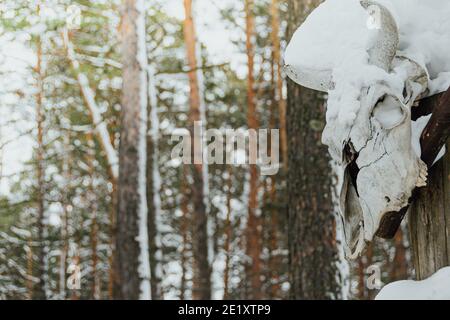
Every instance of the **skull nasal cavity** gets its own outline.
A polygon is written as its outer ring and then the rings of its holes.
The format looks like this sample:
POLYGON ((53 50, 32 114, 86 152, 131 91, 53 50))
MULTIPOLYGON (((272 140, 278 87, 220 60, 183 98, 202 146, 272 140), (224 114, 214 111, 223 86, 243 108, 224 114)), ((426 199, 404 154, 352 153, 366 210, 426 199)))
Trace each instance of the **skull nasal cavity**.
POLYGON ((360 170, 356 162, 357 158, 358 160, 359 153, 355 151, 354 147, 351 141, 350 141, 344 145, 344 156, 347 163, 348 161, 348 172, 350 176, 352 184, 355 190, 358 197, 359 197, 358 189, 357 184, 357 177, 359 173, 360 170))
POLYGON ((406 115, 403 107, 401 103, 398 99, 394 97, 389 95, 385 95, 378 101, 373 111, 373 115, 375 119, 379 122, 384 129, 389 129, 393 128, 402 123, 406 115))

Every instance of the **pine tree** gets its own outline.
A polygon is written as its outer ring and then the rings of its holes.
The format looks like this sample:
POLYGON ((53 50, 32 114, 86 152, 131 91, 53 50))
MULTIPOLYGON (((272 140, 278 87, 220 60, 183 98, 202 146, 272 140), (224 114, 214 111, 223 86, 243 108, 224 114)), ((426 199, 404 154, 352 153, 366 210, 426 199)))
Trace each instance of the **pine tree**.
MULTIPOLYGON (((211 299, 211 269, 208 258, 208 247, 209 241, 207 227, 208 229, 208 220, 207 211, 205 200, 205 179, 203 165, 196 162, 195 158, 199 159, 203 159, 203 154, 200 147, 200 154, 196 154, 195 147, 193 147, 193 164, 191 169, 191 173, 193 181, 191 192, 193 204, 192 225, 193 256, 194 260, 193 299, 211 299)), ((193 140, 192 147, 198 141, 203 141, 194 135, 194 127, 195 123, 200 121, 204 122, 204 104, 201 79, 197 70, 199 61, 198 60, 199 55, 195 30, 192 14, 192 0, 184 0, 185 13, 184 30, 184 35, 187 53, 188 65, 190 69, 188 73, 189 78, 190 92, 189 126, 193 140)))
POLYGON ((119 152, 119 169, 116 248, 117 288, 116 297, 124 299, 150 299, 150 274, 148 249, 146 188, 146 154, 147 116, 147 57, 145 41, 145 27, 144 0, 124 0, 121 30, 123 69, 123 82, 120 143, 119 152))
MULTIPOLYGON (((289 274, 291 286, 290 297, 296 299, 336 299, 340 297, 340 280, 337 268, 338 254, 335 238, 335 221, 331 192, 332 175, 326 147, 321 144, 321 132, 324 126, 324 98, 322 94, 299 86, 288 80, 287 123, 287 132, 289 139, 288 189, 288 210, 289 274)), ((313 1, 309 5, 299 0, 289 0, 288 5, 288 27, 287 36, 289 40, 293 33, 312 9, 318 5, 319 1, 313 1)))

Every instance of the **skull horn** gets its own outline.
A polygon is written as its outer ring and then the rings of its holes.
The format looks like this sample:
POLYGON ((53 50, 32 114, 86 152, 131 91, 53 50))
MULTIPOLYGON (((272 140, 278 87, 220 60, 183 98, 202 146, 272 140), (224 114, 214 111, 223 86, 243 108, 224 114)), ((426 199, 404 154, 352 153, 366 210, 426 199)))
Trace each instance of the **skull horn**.
POLYGON ((373 46, 368 51, 370 58, 370 63, 379 67, 388 72, 391 68, 391 64, 396 54, 399 43, 399 39, 398 28, 395 20, 389 10, 385 7, 373 1, 367 0, 362 0, 361 3, 362 7, 366 9, 370 15, 370 17, 367 26, 377 33, 373 41, 373 46))
MULTIPOLYGON (((368 21, 367 26, 376 33, 374 38, 372 47, 368 51, 370 59, 370 63, 381 68, 387 72, 389 72, 399 44, 399 39, 398 28, 395 20, 389 10, 380 4, 370 0, 361 0, 360 3, 363 8, 366 9, 370 16, 368 21)), ((320 70, 309 68, 305 66, 300 67, 287 64, 284 69, 287 76, 296 83, 305 87, 320 91, 326 92, 334 88, 334 84, 332 80, 332 70, 320 70)))
POLYGON ((335 87, 332 82, 332 74, 330 70, 314 70, 306 67, 299 69, 294 68, 290 65, 284 65, 284 71, 287 76, 296 83, 302 86, 318 91, 327 92, 335 87))

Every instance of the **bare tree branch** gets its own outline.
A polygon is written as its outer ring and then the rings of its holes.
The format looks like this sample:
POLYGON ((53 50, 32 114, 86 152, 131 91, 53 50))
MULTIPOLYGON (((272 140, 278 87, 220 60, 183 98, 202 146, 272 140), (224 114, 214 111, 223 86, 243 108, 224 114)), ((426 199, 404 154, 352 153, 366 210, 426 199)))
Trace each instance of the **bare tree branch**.
POLYGON ((95 94, 91 87, 90 87, 88 79, 85 74, 81 72, 79 63, 76 57, 74 49, 69 37, 68 31, 66 29, 63 33, 63 39, 66 47, 68 60, 69 59, 76 74, 77 78, 83 97, 92 117, 92 121, 103 149, 106 155, 106 156, 112 177, 115 181, 118 177, 118 155, 111 142, 107 126, 101 115, 99 108, 95 100, 95 94))

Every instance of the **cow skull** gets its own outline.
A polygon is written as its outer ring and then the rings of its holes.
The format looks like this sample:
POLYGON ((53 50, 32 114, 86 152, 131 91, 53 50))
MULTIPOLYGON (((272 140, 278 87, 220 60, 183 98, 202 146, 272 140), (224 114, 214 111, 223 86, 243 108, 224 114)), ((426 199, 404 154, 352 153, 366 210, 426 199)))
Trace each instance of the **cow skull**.
MULTIPOLYGON (((407 206, 413 190, 416 186, 426 185, 427 167, 413 151, 411 137, 411 111, 416 101, 426 94, 428 83, 428 73, 419 65, 413 61, 397 54, 399 39, 396 21, 384 6, 371 1, 361 1, 361 5, 368 11, 376 9, 379 14, 379 24, 373 45, 368 51, 370 64, 379 68, 390 74, 402 74, 403 84, 402 88, 394 88, 383 80, 376 81, 360 89, 359 95, 356 100, 359 105, 353 121, 345 126, 334 116, 327 115, 327 122, 322 139, 328 147, 333 160, 337 162, 344 175, 340 195, 340 214, 344 227, 346 254, 349 259, 353 259, 361 254, 367 242, 371 241, 376 233, 382 218, 385 214, 398 211, 407 206)), ((307 68, 300 69, 287 65, 285 69, 287 75, 294 81, 301 85, 317 90, 329 92, 328 108, 334 103, 341 103, 346 99, 333 99, 333 90, 341 84, 334 81, 332 71, 324 70, 311 70, 307 68)))

